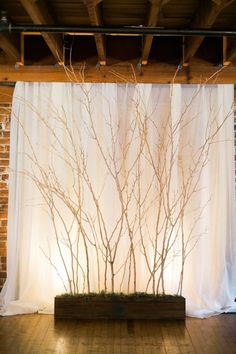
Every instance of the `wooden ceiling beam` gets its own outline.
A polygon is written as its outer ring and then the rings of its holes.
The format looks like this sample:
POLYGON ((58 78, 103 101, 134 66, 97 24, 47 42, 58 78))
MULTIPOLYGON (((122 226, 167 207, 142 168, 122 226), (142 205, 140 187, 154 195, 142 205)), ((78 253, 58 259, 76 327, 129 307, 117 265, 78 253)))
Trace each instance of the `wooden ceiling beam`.
MULTIPOLYGON (((102 0, 85 0, 85 4, 87 8, 88 13, 91 25, 96 26, 101 26, 103 25, 103 21, 101 11, 99 5, 102 0)), ((94 35, 98 56, 98 58, 100 65, 106 65, 106 51, 104 35, 100 34, 96 34, 94 35)))
MULTIPOLYGON (((99 70, 94 65, 78 66, 74 66, 74 77, 81 82, 120 82, 124 83, 131 82, 168 84, 173 83, 190 83, 194 84, 203 83, 236 83, 236 66, 232 65, 220 68, 216 66, 197 62, 193 59, 188 67, 184 67, 177 72, 175 65, 157 63, 137 68, 135 63, 117 64, 109 66, 101 66, 99 70)), ((38 82, 74 82, 62 66, 28 66, 0 65, 0 81, 7 82, 23 81, 38 82)))
MULTIPOLYGON (((197 11, 195 17, 194 17, 190 26, 193 30, 195 28, 199 28, 210 29, 213 24, 223 9, 230 5, 234 0, 205 0, 201 2, 200 8, 197 11)), ((184 55, 183 62, 186 63, 195 55, 197 51, 205 37, 203 36, 196 37, 187 37, 185 41, 184 55)))
POLYGON ((9 35, 1 33, 0 36, 0 48, 5 52, 9 59, 10 60, 13 62, 18 62, 20 59, 20 52, 12 40, 9 35))
MULTIPOLYGON (((45 4, 43 0, 20 0, 21 3, 32 20, 34 24, 45 25, 51 25, 55 24, 55 22, 53 18, 49 12, 48 9, 47 5, 45 4)), ((63 45, 61 36, 56 34, 50 33, 42 33, 42 35, 50 50, 53 55, 58 63, 62 63, 63 61, 63 45)))
POLYGON ((229 64, 236 59, 236 40, 235 38, 232 38, 228 39, 228 47, 226 51, 226 56, 225 60, 227 61, 227 64, 229 64))
POLYGON ((236 38, 234 37, 230 38, 225 39, 226 42, 227 40, 227 47, 225 49, 225 60, 224 64, 227 65, 228 65, 233 61, 236 59, 236 38))
MULTIPOLYGON (((148 0, 150 1, 150 5, 147 23, 147 26, 151 27, 157 25, 159 16, 161 9, 169 0, 148 0)), ((146 35, 144 38, 141 59, 141 63, 142 65, 146 65, 148 63, 148 59, 150 52, 153 40, 153 36, 151 35, 146 35)))

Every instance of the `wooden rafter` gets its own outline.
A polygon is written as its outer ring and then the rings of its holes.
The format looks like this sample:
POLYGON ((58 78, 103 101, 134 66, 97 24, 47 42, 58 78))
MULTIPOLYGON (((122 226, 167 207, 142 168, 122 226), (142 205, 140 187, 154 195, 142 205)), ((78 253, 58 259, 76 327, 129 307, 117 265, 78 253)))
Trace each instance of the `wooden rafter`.
POLYGON ((236 40, 235 38, 231 38, 228 42, 229 43, 228 46, 226 53, 227 53, 226 55, 226 59, 227 63, 229 63, 236 59, 236 40))
MULTIPOLYGON (((101 66, 100 71, 94 65, 76 66, 74 68, 75 79, 82 82, 125 82, 156 83, 162 84, 171 82, 180 83, 236 83, 236 67, 232 65, 230 66, 218 68, 214 65, 201 63, 193 58, 189 67, 180 69, 176 73, 176 65, 157 63, 138 68, 136 64, 136 60, 134 60, 133 65, 129 64, 115 64, 107 66, 101 66)), ((62 82, 67 82, 73 80, 67 73, 62 66, 21 66, 17 67, 8 65, 0 65, 0 81, 22 81, 51 82, 55 81, 62 82)))
MULTIPOLYGON (((166 3, 171 0, 148 0, 150 1, 150 5, 147 23, 147 26, 155 26, 157 25, 160 12, 162 6, 166 4, 166 3)), ((153 35, 147 35, 144 37, 143 48, 141 58, 141 63, 142 65, 146 65, 148 63, 148 59, 152 44, 153 39, 153 35)))
MULTIPOLYGON (((86 0, 84 1, 85 3, 87 8, 90 21, 91 25, 100 26, 104 25, 103 24, 102 15, 100 10, 99 3, 103 0, 86 0)), ((100 34, 97 34, 93 37, 95 37, 95 41, 97 50, 99 63, 102 65, 106 65, 106 51, 105 46, 104 35, 100 34)))
MULTIPOLYGON (((225 49, 225 59, 224 64, 227 65, 231 63, 233 61, 235 61, 236 57, 236 39, 235 37, 233 38, 227 38, 227 45, 225 49)), ((235 26, 234 27, 235 29, 235 26)))
POLYGON ((6 54, 12 62, 18 62, 20 59, 20 52, 15 45, 9 36, 6 34, 1 33, 0 36, 0 47, 6 54))
MULTIPOLYGON (((40 1, 34 0, 20 0, 20 1, 31 18, 34 23, 34 24, 47 25, 51 25, 55 24, 55 22, 53 18, 49 12, 47 6, 40 1)), ((42 35, 50 50, 58 63, 64 62, 63 61, 62 38, 59 36, 55 34, 49 33, 43 33, 42 35)))
MULTIPOLYGON (((211 27, 222 10, 231 4, 234 0, 205 0, 201 2, 200 8, 197 11, 195 17, 194 17, 190 26, 192 28, 203 28, 207 29, 211 27)), ((184 57, 183 59, 184 63, 189 62, 190 58, 194 56, 201 44, 204 39, 204 36, 200 36, 196 37, 187 37, 185 42, 184 57)))

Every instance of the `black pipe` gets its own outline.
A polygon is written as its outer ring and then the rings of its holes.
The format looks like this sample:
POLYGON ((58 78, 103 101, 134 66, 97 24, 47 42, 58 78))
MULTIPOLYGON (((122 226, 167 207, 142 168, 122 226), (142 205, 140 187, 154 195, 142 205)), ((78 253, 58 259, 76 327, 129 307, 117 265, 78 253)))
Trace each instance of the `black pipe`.
POLYGON ((217 37, 228 36, 226 37, 236 36, 236 30, 229 30, 195 29, 172 29, 160 27, 131 26, 75 26, 33 25, 24 25, 4 24, 0 24, 0 32, 25 32, 58 33, 72 33, 87 34, 85 33, 97 34, 97 33, 110 35, 111 34, 127 34, 134 35, 132 34, 141 35, 166 36, 202 36, 217 37))
POLYGON ((0 86, 7 86, 14 87, 15 86, 15 82, 9 81, 0 81, 0 86))

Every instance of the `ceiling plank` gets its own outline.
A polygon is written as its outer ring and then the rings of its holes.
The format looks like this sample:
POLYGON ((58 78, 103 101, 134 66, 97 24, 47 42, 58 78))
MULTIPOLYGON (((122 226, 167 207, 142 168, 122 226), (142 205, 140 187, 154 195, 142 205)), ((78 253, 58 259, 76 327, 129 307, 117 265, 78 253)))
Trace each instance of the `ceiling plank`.
POLYGON ((18 62, 20 59, 20 52, 17 48, 12 40, 9 35, 1 33, 0 36, 0 47, 6 54, 12 62, 18 62))
MULTIPOLYGON (((101 0, 85 0, 85 4, 87 8, 90 21, 91 25, 96 26, 102 26, 103 24, 102 16, 99 4, 100 4, 101 0)), ((106 65, 106 51, 105 44, 104 35, 100 34, 96 34, 94 35, 98 56, 98 58, 100 65, 106 65)))
POLYGON ((235 61, 236 57, 236 38, 232 38, 234 37, 230 38, 227 38, 227 45, 225 58, 224 65, 228 65, 234 61, 235 61))
POLYGON ((228 38, 227 49, 226 60, 226 64, 230 63, 236 59, 236 38, 228 38))
MULTIPOLYGON (((34 24, 45 25, 51 25, 55 24, 55 22, 53 18, 49 12, 48 9, 47 5, 45 4, 43 0, 20 0, 21 3, 24 7, 28 14, 31 18, 34 24)), ((42 33, 42 35, 50 50, 58 63, 62 63, 63 61, 62 39, 60 35, 58 35, 50 33, 42 33)))
POLYGON ((231 63, 228 59, 228 39, 225 35, 222 39, 222 43, 223 47, 222 46, 223 52, 222 51, 223 56, 222 57, 223 61, 223 65, 226 66, 231 64, 231 63))
MULTIPOLYGON (((94 65, 78 66, 74 66, 74 74, 78 81, 85 82, 121 82, 125 83, 129 82, 133 83, 137 82, 144 83, 158 83, 162 84, 167 83, 196 83, 236 83, 236 66, 231 65, 226 67, 218 68, 214 65, 207 65, 202 62, 197 61, 193 59, 188 67, 183 68, 176 71, 176 66, 162 63, 158 63, 137 68, 136 61, 124 64, 116 64, 109 66, 101 66, 99 70, 94 65)), ((73 81, 62 66, 20 66, 16 67, 12 65, 0 65, 0 81, 7 82, 16 81, 55 82, 69 82, 73 81)))
MULTIPOLYGON (((150 5, 147 23, 147 26, 151 27, 157 25, 159 16, 161 9, 169 0, 148 0, 150 1, 150 5)), ((153 40, 153 36, 151 35, 146 35, 144 38, 141 59, 141 63, 142 65, 146 65, 148 63, 148 59, 150 52, 153 40)))
MULTIPOLYGON (((190 26, 192 29, 197 28, 202 28, 207 29, 211 27, 222 10, 231 4, 234 0, 205 0, 201 2, 200 8, 197 11, 194 17, 190 26)), ((184 63, 188 62, 196 53, 201 44, 205 37, 203 36, 199 36, 197 37, 187 37, 185 40, 184 57, 183 59, 184 63)))

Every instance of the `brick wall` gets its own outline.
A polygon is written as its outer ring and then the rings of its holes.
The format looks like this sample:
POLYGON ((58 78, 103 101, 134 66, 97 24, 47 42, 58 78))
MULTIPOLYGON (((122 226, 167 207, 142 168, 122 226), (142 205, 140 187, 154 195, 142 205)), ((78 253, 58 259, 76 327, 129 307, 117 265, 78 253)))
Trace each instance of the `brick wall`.
POLYGON ((7 221, 8 199, 8 173, 9 159, 10 137, 10 115, 13 87, 0 87, 0 291, 6 279, 6 251, 7 229, 7 221))

